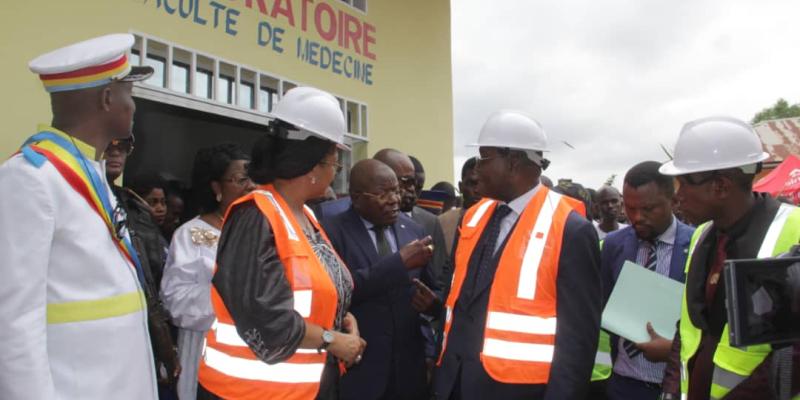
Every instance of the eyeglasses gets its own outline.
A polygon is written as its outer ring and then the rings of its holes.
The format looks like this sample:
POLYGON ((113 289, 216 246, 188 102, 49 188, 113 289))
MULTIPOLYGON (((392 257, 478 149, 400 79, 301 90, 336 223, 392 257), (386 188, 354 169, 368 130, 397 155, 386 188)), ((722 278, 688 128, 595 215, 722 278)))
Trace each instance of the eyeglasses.
POLYGON ((106 152, 113 150, 111 149, 116 150, 129 155, 133 152, 134 148, 133 142, 129 139, 124 139, 120 140, 112 140, 107 147, 106 152))
POLYGON ((398 177, 398 181, 401 187, 402 186, 415 186, 416 184, 416 180, 414 176, 404 176, 402 177, 398 177))
POLYGON ((343 168, 343 165, 337 162, 332 162, 323 160, 318 163, 321 165, 327 165, 332 166, 334 167, 337 174, 341 172, 343 168))
POLYGON ((226 178, 221 181, 226 182, 228 182, 233 183, 241 187, 244 187, 252 183, 251 177, 247 176, 241 176, 239 177, 232 177, 226 178))
POLYGON ((394 189, 392 190, 388 190, 378 194, 367 192, 359 192, 362 194, 370 196, 376 198, 381 201, 386 202, 390 200, 393 196, 400 197, 400 193, 399 189, 394 189))

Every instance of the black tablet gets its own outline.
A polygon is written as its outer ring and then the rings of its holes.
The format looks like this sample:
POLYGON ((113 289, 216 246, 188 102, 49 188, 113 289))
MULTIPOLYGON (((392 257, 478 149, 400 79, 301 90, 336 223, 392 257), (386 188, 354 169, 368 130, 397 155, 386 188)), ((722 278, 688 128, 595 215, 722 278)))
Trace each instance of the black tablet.
POLYGON ((726 301, 729 325, 730 343, 738 347, 767 343, 780 343, 800 340, 800 257, 733 260, 726 261, 726 265, 723 273, 726 287, 726 301))

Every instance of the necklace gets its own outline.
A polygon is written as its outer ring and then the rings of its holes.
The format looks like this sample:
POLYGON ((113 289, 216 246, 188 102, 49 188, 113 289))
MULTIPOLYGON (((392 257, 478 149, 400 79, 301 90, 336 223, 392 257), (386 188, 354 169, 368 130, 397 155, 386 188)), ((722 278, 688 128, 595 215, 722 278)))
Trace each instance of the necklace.
POLYGON ((201 219, 205 220, 205 222, 221 231, 224 219, 221 213, 218 210, 213 212, 201 215, 201 219))

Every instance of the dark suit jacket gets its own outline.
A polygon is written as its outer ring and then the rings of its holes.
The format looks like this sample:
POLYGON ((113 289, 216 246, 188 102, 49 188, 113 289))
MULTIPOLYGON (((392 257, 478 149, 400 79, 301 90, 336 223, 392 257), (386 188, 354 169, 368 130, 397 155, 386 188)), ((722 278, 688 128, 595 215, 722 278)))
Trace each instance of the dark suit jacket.
POLYGON ((318 204, 312 208, 318 220, 322 220, 333 217, 348 210, 351 205, 351 198, 348 196, 328 201, 318 204))
POLYGON ((434 247, 434 253, 430 263, 432 270, 432 274, 439 284, 439 286, 443 286, 441 281, 444 274, 448 267, 448 253, 443 231, 438 219, 434 214, 415 205, 411 213, 411 218, 424 228, 426 234, 431 236, 434 247))
MULTIPOLYGON (((620 273, 625 260, 635 262, 639 244, 638 238, 632 225, 611 233, 604 239, 601 255, 601 270, 603 282, 603 305, 607 302, 620 273)), ((688 248, 694 228, 677 220, 676 232, 670 264, 669 277, 676 281, 685 282, 685 266, 688 254, 688 248)), ((616 359, 618 336, 611 334, 612 359, 616 359)))
MULTIPOLYGON (((433 255, 430 263, 431 273, 438 287, 442 288, 449 285, 452 274, 452 268, 442 227, 436 215, 418 206, 414 206, 411 212, 411 218, 424 228, 426 234, 431 236, 434 249, 433 255)), ((431 321, 423 321, 423 334, 426 339, 426 356, 432 360, 436 359, 440 350, 439 345, 444 322, 443 318, 439 318, 431 321)))
MULTIPOLYGON (((417 278, 436 291, 429 267, 407 271, 398 252, 380 259, 367 229, 355 209, 351 208, 345 212, 321 221, 333 245, 348 267, 353 277, 355 287, 350 310, 357 319, 361 335, 368 343, 361 362, 346 373, 340 381, 340 399, 377 399, 384 395, 388 387, 401 399, 423 399, 426 393, 425 342, 421 331, 419 314, 411 307, 411 298, 414 288, 410 280, 417 278)), ((409 242, 426 236, 423 228, 401 213, 392 228, 399 249, 409 242)))
MULTIPOLYGON (((453 323, 441 364, 436 370, 434 389, 437 399, 447 400, 455 391, 462 400, 501 399, 514 399, 583 400, 588 388, 595 357, 600 321, 600 306, 602 299, 600 280, 598 239, 593 224, 573 211, 568 217, 563 236, 557 280, 557 321, 554 356, 551 368, 549 382, 545 385, 505 384, 494 380, 485 371, 478 356, 482 348, 487 308, 491 282, 478 282, 475 290, 465 292, 466 282, 453 311, 453 323)), ((470 270, 476 267, 476 250, 468 266, 470 270)), ((504 248, 504 243, 494 258, 495 265, 504 248)))

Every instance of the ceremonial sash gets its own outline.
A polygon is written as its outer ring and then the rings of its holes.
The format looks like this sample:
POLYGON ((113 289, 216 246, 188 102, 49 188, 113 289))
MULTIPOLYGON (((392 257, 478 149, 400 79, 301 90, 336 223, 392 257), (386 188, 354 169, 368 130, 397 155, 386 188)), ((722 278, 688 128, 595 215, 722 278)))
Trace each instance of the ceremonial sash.
POLYGON ((134 267, 141 285, 145 285, 144 274, 136 252, 127 236, 117 234, 114 224, 114 210, 111 206, 107 188, 95 169, 89 166, 84 156, 72 142, 63 137, 52 132, 42 131, 26 140, 20 151, 27 160, 39 168, 44 163, 45 159, 49 161, 76 192, 81 195, 104 222, 107 227, 113 242, 134 267))

